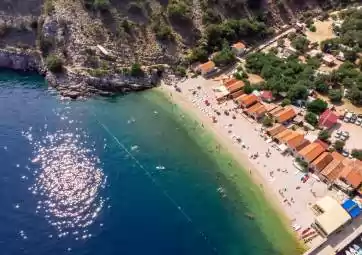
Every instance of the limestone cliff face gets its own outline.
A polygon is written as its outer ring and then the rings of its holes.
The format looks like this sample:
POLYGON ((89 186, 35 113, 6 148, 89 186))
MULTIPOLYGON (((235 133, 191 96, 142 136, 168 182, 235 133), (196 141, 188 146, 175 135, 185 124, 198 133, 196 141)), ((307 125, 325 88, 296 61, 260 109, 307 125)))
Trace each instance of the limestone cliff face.
POLYGON ((0 67, 3 68, 7 68, 15 70, 24 71, 35 71, 39 73, 44 73, 44 69, 40 56, 35 53, 30 52, 12 51, 0 49, 0 67))

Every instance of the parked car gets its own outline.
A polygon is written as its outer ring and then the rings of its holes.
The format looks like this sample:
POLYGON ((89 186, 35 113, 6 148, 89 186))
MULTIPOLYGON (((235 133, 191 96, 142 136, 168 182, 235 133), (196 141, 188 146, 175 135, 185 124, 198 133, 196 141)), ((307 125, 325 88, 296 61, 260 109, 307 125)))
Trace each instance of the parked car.
POLYGON ((341 135, 342 133, 342 136, 346 136, 348 138, 350 135, 348 131, 342 131, 341 135))
POLYGON ((352 116, 350 120, 352 123, 355 123, 357 119, 357 115, 356 114, 352 114, 352 116))
POLYGON ((339 138, 339 140, 344 141, 345 141, 349 138, 346 136, 341 135, 339 138))
POLYGON ((344 150, 342 150, 342 154, 344 157, 348 157, 349 155, 348 151, 344 150))
POLYGON ((334 136, 336 139, 340 139, 341 135, 341 133, 336 132, 334 136))
POLYGON ((355 124, 360 126, 362 123, 362 119, 361 118, 357 118, 356 122, 355 123, 355 124))

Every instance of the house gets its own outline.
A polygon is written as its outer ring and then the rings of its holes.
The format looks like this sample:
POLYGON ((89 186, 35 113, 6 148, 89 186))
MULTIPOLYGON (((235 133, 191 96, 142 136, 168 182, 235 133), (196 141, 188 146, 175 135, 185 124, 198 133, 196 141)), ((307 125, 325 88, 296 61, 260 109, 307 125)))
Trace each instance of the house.
POLYGON ((283 143, 283 138, 287 137, 288 136, 293 133, 293 131, 289 129, 285 129, 285 130, 281 132, 275 136, 274 137, 274 141, 275 139, 278 143, 282 144, 280 143, 283 143))
POLYGON ((227 86, 226 87, 230 94, 231 93, 232 93, 242 90, 245 85, 246 84, 242 81, 240 80, 236 80, 238 81, 234 82, 231 84, 227 86))
POLYGON ((343 52, 341 51, 337 54, 336 59, 337 59, 341 61, 345 61, 345 57, 343 52))
POLYGON ((265 105, 268 113, 269 115, 270 112, 280 106, 277 105, 272 103, 268 104, 265 105))
POLYGON ((333 157, 331 153, 329 152, 324 152, 314 160, 312 162, 310 165, 311 168, 316 172, 321 172, 332 160, 333 162, 333 157))
POLYGON ((269 103, 273 101, 274 99, 272 91, 262 91, 260 97, 262 100, 269 103))
POLYGON ((246 45, 241 42, 238 42, 236 43, 231 46, 232 50, 235 54, 239 56, 240 55, 241 55, 245 52, 246 48, 246 45))
POLYGON ((335 65, 335 60, 333 56, 329 54, 325 54, 322 59, 323 63, 330 67, 335 65))
POLYGON ((291 150, 292 150, 302 143, 304 140, 304 135, 301 133, 294 131, 289 135, 283 138, 282 139, 282 140, 287 147, 291 150))
POLYGON ((287 108, 283 108, 285 109, 280 112, 278 112, 275 116, 277 122, 282 124, 283 123, 287 122, 287 121, 291 120, 297 115, 293 108, 289 107, 287 108))
POLYGON ((253 118, 253 119, 257 120, 264 116, 265 112, 266 114, 266 109, 264 105, 258 102, 246 110, 246 114, 253 118))
POLYGON ((292 55, 297 54, 297 51, 294 47, 290 46, 288 48, 287 46, 284 50, 283 55, 284 58, 287 58, 292 55))
POLYGON ((222 82, 225 87, 231 86, 233 84, 238 81, 237 79, 233 78, 229 78, 225 80, 222 81, 224 82, 222 82))
POLYGON ((332 183, 336 180, 337 180, 341 173, 344 167, 344 165, 342 161, 335 159, 334 159, 320 172, 319 176, 323 182, 324 181, 326 183, 332 183))
POLYGON ((240 90, 235 92, 234 92, 229 95, 229 98, 234 99, 235 99, 244 94, 246 93, 242 90, 240 90))
POLYGON ((336 113, 329 109, 326 109, 320 116, 319 121, 319 125, 320 127, 329 129, 333 127, 337 124, 339 118, 336 113))
POLYGON ((278 106, 274 108, 269 111, 269 115, 272 117, 275 117, 276 115, 277 114, 284 110, 284 108, 280 106, 278 106))
POLYGON ((208 62, 201 64, 196 68, 196 71, 200 73, 205 77, 209 75, 215 71, 216 69, 215 63, 212 61, 208 61, 208 62))
POLYGON ((325 142, 319 139, 317 139, 313 142, 320 144, 325 150, 328 150, 329 146, 330 145, 325 142))
POLYGON ((314 222, 312 226, 324 237, 327 237, 339 230, 343 228, 346 224, 350 222, 352 218, 346 210, 334 199, 328 196, 326 196, 315 203, 312 207, 312 211, 314 212, 315 216, 314 222))
POLYGON ((287 129, 286 127, 280 124, 276 124, 276 125, 267 129, 266 132, 268 135, 273 137, 279 133, 287 129))
POLYGON ((251 106, 257 102, 258 102, 258 98, 257 96, 253 94, 248 94, 250 95, 242 95, 242 96, 237 99, 239 99, 238 101, 241 107, 243 108, 247 108, 251 106))
POLYGON ((362 161, 358 160, 349 161, 345 160, 343 161, 345 165, 345 166, 341 173, 339 177, 339 179, 347 185, 348 185, 351 190, 355 190, 359 188, 361 186, 362 182, 362 161))
POLYGON ((301 150, 299 152, 299 158, 300 158, 309 164, 321 154, 326 150, 319 144, 314 142, 305 147, 301 150))
POLYGON ((289 148, 291 151, 293 155, 293 156, 297 157, 298 156, 298 152, 300 151, 311 143, 309 140, 304 138, 299 145, 295 145, 295 146, 290 145, 289 148))

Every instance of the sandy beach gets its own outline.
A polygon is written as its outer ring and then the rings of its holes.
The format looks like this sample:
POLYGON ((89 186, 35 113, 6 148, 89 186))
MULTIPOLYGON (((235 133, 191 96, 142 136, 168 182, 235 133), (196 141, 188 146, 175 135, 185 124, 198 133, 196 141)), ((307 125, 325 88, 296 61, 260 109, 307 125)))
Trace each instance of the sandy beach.
POLYGON ((177 91, 173 85, 162 84, 160 90, 172 101, 197 118, 205 128, 211 131, 217 140, 249 173, 254 181, 263 191, 266 197, 276 209, 284 217, 289 228, 294 225, 298 225, 303 229, 308 228, 313 221, 313 214, 309 207, 319 198, 324 196, 327 192, 327 186, 323 183, 316 179, 310 178, 306 183, 302 183, 301 179, 302 175, 294 165, 292 156, 287 156, 283 155, 269 144, 265 140, 261 135, 261 124, 255 122, 243 115, 240 109, 236 109, 235 103, 230 100, 221 104, 218 104, 214 95, 212 88, 220 85, 220 81, 205 80, 203 77, 197 77, 199 78, 187 79, 177 84, 181 91, 177 91), (217 123, 213 122, 212 117, 216 117, 217 123), (229 111, 229 115, 224 114, 225 109, 229 111), (254 159, 250 156, 257 154, 259 155, 254 159), (207 106, 204 101, 207 100, 210 104, 207 106), (269 157, 265 156, 267 152, 271 153, 269 157), (220 112, 220 115, 216 114, 215 110, 220 112), (240 142, 235 138, 241 138, 240 142))

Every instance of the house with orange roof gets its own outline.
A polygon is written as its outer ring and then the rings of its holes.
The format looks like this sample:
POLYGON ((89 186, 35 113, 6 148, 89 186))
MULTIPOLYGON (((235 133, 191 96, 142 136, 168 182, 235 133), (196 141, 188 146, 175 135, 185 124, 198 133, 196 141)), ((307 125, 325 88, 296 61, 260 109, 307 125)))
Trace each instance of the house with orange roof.
POLYGON ((280 124, 276 124, 276 125, 267 129, 266 132, 268 135, 273 137, 274 136, 283 131, 287 129, 286 127, 280 124))
POLYGON ((333 159, 319 174, 320 179, 326 183, 330 183, 328 184, 334 183, 335 180, 337 180, 341 173, 344 167, 344 164, 339 160, 333 159))
POLYGON ((225 87, 229 87, 230 86, 236 82, 239 81, 235 78, 229 78, 225 80, 223 80, 223 84, 225 87))
POLYGON ((292 152, 294 156, 297 156, 299 152, 300 151, 311 143, 309 140, 304 138, 302 142, 294 148, 292 148, 292 152))
POLYGON ((282 139, 288 136, 293 133, 293 131, 289 129, 285 129, 285 130, 276 135, 273 139, 279 143, 283 143, 283 140, 282 139))
POLYGON ((346 166, 341 173, 339 177, 339 179, 349 186, 350 186, 351 189, 357 189, 361 186, 362 182, 362 172, 350 166, 346 166))
POLYGON ((229 95, 229 98, 234 99, 235 99, 244 94, 246 93, 242 90, 237 90, 239 91, 234 92, 229 95))
POLYGON ((270 110, 269 113, 272 117, 276 117, 274 116, 285 109, 284 108, 280 106, 276 106, 276 107, 270 110))
POLYGON ((304 141, 304 134, 294 131, 292 131, 294 132, 286 137, 282 138, 282 141, 283 139, 285 145, 287 146, 290 151, 292 151, 299 145, 304 141))
POLYGON ((216 67, 214 62, 212 61, 208 61, 208 62, 201 64, 196 68, 196 71, 202 73, 200 74, 204 76, 205 77, 206 77, 215 71, 216 71, 216 67))
POLYGON ((319 173, 320 172, 331 162, 333 161, 333 157, 331 153, 329 152, 324 152, 314 160, 312 162, 310 165, 310 166, 314 171, 319 173))
POLYGON ((334 159, 342 161, 346 158, 343 156, 343 155, 336 151, 333 151, 331 154, 333 158, 334 159))
POLYGON ((236 55, 240 55, 244 53, 246 49, 246 45, 245 44, 241 42, 238 42, 236 43, 231 46, 232 50, 236 55))
POLYGON ((317 143, 312 143, 310 144, 298 152, 300 158, 309 164, 321 154, 326 150, 319 144, 317 143))
POLYGON ((240 80, 236 80, 238 81, 234 82, 230 85, 226 86, 226 89, 230 92, 228 93, 232 93, 242 90, 245 85, 246 84, 242 81, 240 80))
POLYGON ((258 102, 259 99, 258 98, 255 94, 248 94, 250 95, 245 95, 245 97, 241 97, 238 102, 239 102, 240 106, 243 108, 247 108, 258 102))
POLYGON ((356 190, 361 186, 362 182, 362 161, 358 160, 350 160, 348 161, 346 160, 341 161, 343 162, 345 166, 339 177, 339 181, 336 181, 336 185, 340 187, 342 189, 350 192, 356 190))
POLYGON ((257 103, 250 107, 246 110, 246 114, 256 120, 260 119, 266 113, 266 109, 264 105, 258 102, 257 103))
POLYGON ((290 108, 284 108, 284 110, 280 112, 278 112, 275 116, 276 121, 279 123, 284 123, 291 120, 297 115, 293 108, 289 107, 290 108))

